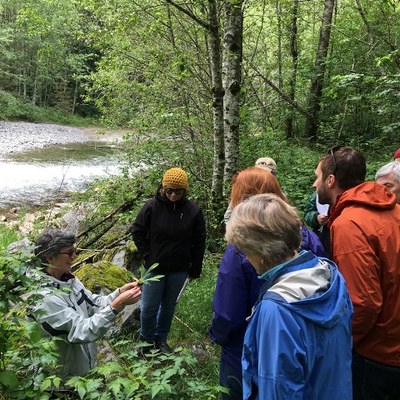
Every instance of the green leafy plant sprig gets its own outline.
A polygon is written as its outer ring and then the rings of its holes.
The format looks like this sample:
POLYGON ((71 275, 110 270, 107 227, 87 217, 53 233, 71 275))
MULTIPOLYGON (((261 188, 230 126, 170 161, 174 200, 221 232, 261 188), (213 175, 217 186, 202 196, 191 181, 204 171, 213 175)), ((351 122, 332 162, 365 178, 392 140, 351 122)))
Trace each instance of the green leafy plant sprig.
POLYGON ((142 266, 139 269, 139 277, 135 277, 133 278, 139 285, 150 284, 151 282, 158 281, 164 277, 164 275, 153 275, 152 271, 160 264, 156 263, 152 265, 147 269, 142 266))

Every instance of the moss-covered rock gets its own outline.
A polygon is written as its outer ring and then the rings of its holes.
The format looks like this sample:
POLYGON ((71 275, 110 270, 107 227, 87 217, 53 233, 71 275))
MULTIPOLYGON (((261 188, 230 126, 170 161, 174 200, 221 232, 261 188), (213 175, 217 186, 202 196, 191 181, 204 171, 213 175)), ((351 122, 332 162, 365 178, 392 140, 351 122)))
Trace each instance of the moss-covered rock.
POLYGON ((126 270, 119 267, 107 261, 99 261, 92 264, 85 264, 75 271, 76 276, 80 279, 87 288, 94 293, 99 293, 102 288, 109 293, 132 280, 132 274, 126 270))

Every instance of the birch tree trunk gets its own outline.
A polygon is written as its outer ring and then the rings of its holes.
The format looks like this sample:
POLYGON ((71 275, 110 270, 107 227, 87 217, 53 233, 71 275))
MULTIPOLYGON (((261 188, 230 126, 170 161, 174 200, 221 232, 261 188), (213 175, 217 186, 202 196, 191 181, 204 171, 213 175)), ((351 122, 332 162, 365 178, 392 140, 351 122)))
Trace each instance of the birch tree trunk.
POLYGON ((174 7, 188 16, 196 23, 207 30, 209 42, 209 52, 211 76, 213 117, 213 138, 214 152, 213 157, 212 200, 213 204, 217 204, 223 200, 224 174, 225 157, 224 148, 224 110, 223 105, 224 91, 222 83, 222 69, 221 52, 222 54, 218 13, 218 9, 217 5, 219 0, 208 0, 207 19, 207 23, 195 16, 191 11, 184 7, 175 3, 173 0, 167 0, 166 4, 174 7))
POLYGON ((208 5, 208 18, 209 30, 210 52, 211 76, 212 80, 213 116, 213 139, 214 145, 212 186, 213 200, 216 204, 223 199, 223 184, 225 159, 224 142, 223 100, 224 92, 222 84, 221 61, 221 43, 218 16, 216 0, 209 0, 208 5))
POLYGON ((324 77, 326 69, 326 61, 330 38, 332 17, 333 15, 335 0, 325 0, 321 26, 317 53, 314 68, 314 74, 312 79, 310 91, 309 95, 308 108, 310 116, 306 121, 305 135, 311 140, 315 142, 317 140, 319 123, 319 114, 321 106, 321 99, 324 82, 324 77))
MULTIPOLYGON (((297 33, 298 35, 297 23, 299 11, 299 0, 293 0, 291 17, 290 34, 290 44, 291 64, 292 62, 291 70, 291 74, 289 84, 289 91, 288 95, 293 102, 295 100, 296 86, 298 63, 298 56, 297 33)), ((285 130, 286 138, 290 139, 294 137, 293 128, 293 114, 292 110, 288 116, 287 115, 285 126, 285 130)))
POLYGON ((239 153, 239 133, 240 111, 241 70, 242 54, 242 42, 243 20, 242 6, 243 0, 224 0, 225 26, 224 24, 222 74, 224 93, 224 129, 225 151, 225 160, 224 181, 225 187, 231 182, 232 178, 237 171, 237 165, 239 153))

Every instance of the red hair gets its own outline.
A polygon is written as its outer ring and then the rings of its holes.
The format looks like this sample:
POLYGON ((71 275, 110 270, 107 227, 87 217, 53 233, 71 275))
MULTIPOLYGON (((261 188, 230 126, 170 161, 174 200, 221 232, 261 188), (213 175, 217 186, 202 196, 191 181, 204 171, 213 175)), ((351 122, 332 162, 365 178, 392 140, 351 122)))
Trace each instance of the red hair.
POLYGON ((250 167, 238 173, 233 182, 231 194, 231 203, 232 209, 246 199, 254 195, 260 194, 271 193, 276 195, 287 202, 287 199, 281 188, 277 179, 273 174, 265 169, 257 167, 250 167))

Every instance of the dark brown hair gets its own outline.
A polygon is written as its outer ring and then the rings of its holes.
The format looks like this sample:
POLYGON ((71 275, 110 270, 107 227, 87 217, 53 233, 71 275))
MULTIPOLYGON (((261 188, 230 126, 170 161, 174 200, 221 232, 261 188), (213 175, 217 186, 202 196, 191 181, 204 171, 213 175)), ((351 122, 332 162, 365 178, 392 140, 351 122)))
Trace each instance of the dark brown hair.
POLYGON ((345 190, 357 186, 365 181, 366 171, 366 161, 362 153, 350 147, 337 147, 330 149, 326 155, 320 159, 320 165, 324 181, 330 174, 334 175, 340 189, 345 190))

